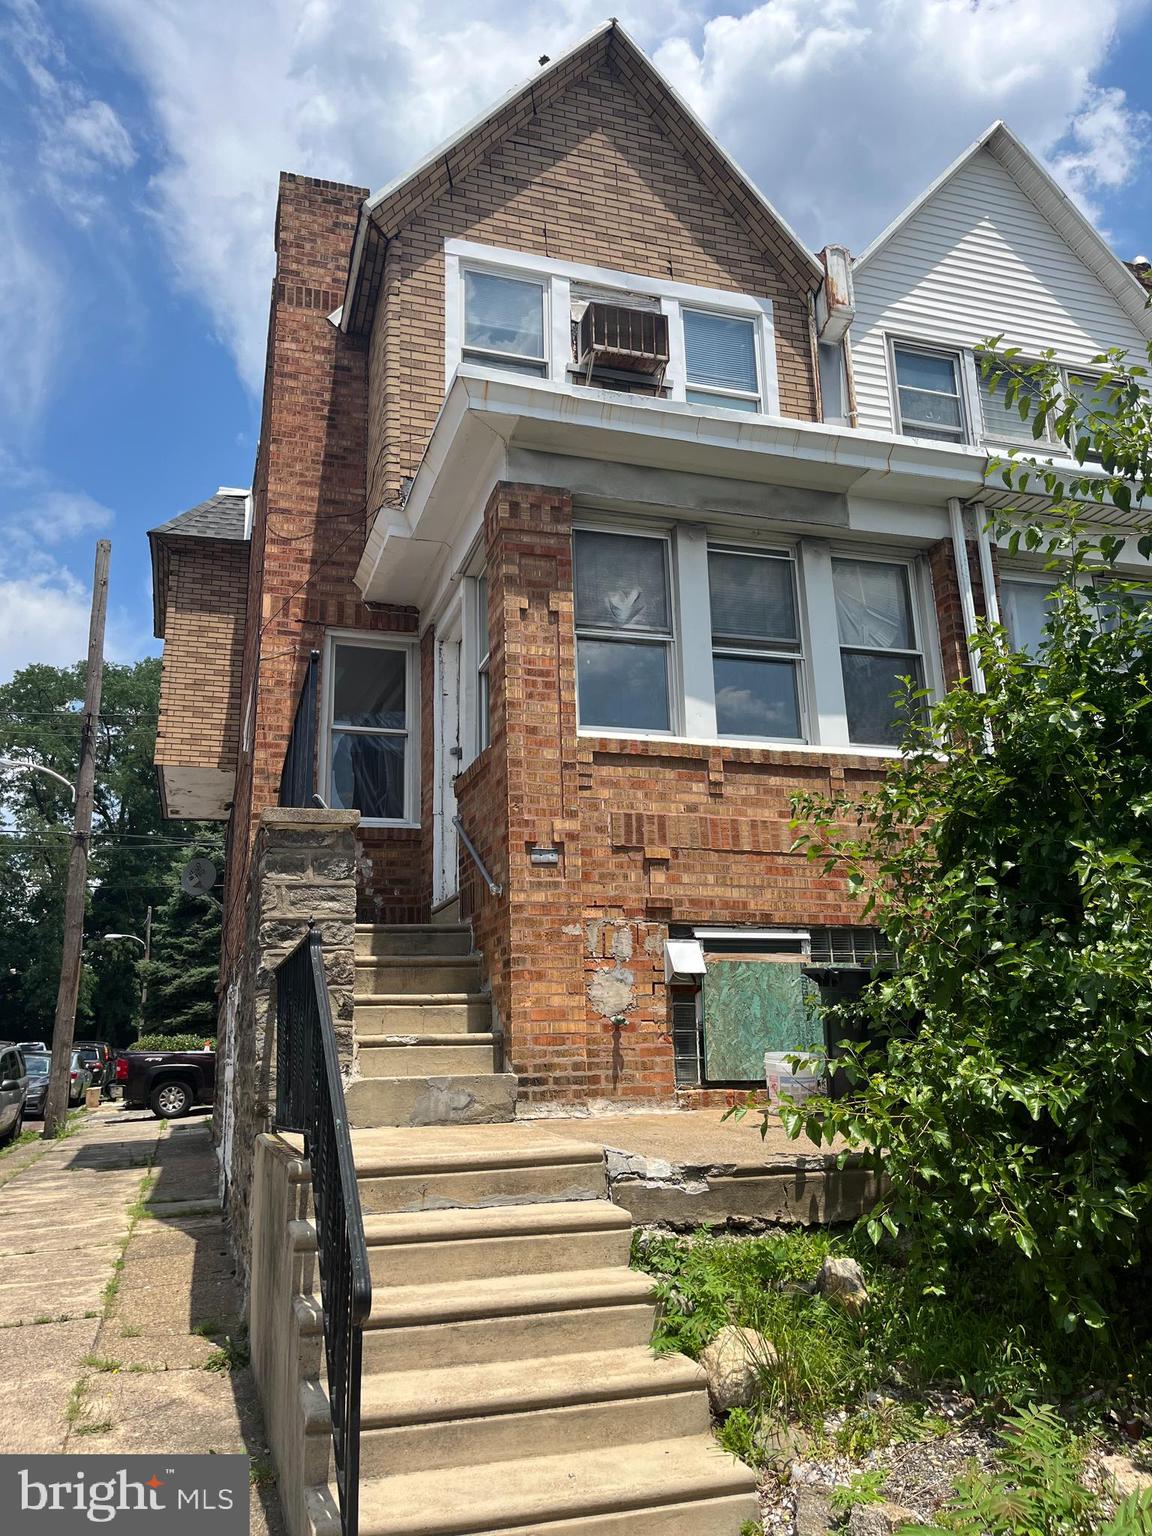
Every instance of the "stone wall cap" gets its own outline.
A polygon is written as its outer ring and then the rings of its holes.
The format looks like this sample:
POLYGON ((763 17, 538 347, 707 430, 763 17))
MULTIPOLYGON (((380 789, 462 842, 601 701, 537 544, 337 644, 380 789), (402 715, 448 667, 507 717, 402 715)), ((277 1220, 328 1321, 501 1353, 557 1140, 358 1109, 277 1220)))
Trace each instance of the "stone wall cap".
POLYGON ((354 828, 360 823, 360 812, 356 810, 343 810, 312 808, 269 807, 260 812, 260 824, 265 827, 302 826, 316 827, 329 826, 337 828, 354 828))

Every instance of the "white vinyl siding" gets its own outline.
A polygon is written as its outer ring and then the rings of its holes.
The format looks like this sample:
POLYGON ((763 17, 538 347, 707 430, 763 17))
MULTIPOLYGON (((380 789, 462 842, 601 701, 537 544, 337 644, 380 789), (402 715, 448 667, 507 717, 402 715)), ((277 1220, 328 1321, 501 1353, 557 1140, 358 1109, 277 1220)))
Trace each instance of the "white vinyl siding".
MULTIPOLYGON (((1029 357, 1051 346, 1062 364, 1084 367, 1107 346, 1120 346, 1139 356, 1144 339, 1113 297, 1075 255, 990 152, 984 149, 963 166, 855 276, 857 315, 850 335, 860 427, 896 431, 889 348, 896 339, 949 348, 974 349, 987 336, 1005 334, 1005 345, 1017 346, 1029 357)), ((974 364, 969 374, 969 392, 977 393, 974 364)))

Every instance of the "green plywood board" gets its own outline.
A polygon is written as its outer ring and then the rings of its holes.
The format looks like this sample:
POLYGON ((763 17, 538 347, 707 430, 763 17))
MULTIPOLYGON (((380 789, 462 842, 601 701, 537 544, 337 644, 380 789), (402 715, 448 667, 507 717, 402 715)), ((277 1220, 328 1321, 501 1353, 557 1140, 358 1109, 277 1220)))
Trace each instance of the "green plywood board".
POLYGON ((764 1056, 766 1052, 803 1051, 824 1046, 822 1018, 807 1002, 819 990, 801 973, 801 964, 759 959, 709 957, 703 987, 703 1030, 706 1079, 717 1082, 758 1082, 764 1079, 764 1056))

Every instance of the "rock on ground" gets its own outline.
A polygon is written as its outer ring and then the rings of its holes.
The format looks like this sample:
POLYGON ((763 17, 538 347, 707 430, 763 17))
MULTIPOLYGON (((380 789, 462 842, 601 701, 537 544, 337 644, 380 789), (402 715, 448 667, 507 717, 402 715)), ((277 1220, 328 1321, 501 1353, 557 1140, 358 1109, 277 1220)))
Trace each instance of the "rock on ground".
POLYGON ((748 1407, 758 1396, 761 1373, 776 1361, 776 1351, 771 1342, 756 1330, 728 1325, 723 1328, 700 1355, 700 1362, 706 1373, 710 1399, 714 1413, 723 1413, 737 1407, 748 1407))
POLYGON ((827 1256, 824 1260, 817 1278, 817 1291, 829 1300, 839 1303, 845 1310, 854 1315, 862 1311, 867 1306, 869 1298, 860 1266, 852 1258, 827 1256))

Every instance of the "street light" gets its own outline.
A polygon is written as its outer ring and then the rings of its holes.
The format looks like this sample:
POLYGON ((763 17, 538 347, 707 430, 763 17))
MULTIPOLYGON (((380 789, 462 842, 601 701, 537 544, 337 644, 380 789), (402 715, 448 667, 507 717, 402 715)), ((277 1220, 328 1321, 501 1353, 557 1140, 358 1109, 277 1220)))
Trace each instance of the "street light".
MULTIPOLYGON (((100 941, 128 940, 141 944, 144 951, 143 959, 147 964, 151 957, 151 940, 153 908, 149 905, 146 912, 145 937, 141 938, 134 934, 114 932, 100 936, 100 941)), ((143 1016, 148 994, 147 980, 142 981, 140 1003, 141 1013, 140 1024, 138 1028, 138 1039, 143 1031, 143 1016)))
POLYGON ((68 789, 74 802, 76 798, 75 786, 66 778, 54 770, 42 764, 7 758, 0 758, 0 769, 15 771, 40 772, 56 780, 68 789))

